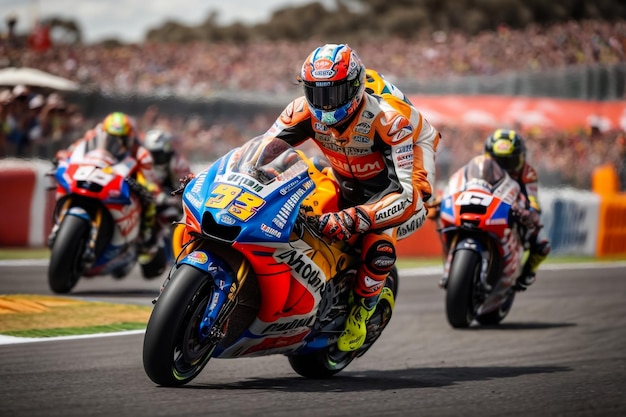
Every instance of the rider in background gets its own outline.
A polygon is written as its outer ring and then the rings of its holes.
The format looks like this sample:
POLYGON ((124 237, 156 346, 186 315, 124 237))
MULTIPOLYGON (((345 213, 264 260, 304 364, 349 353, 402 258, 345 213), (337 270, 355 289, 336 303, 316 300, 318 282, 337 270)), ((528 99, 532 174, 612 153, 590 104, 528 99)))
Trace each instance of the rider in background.
POLYGON ((143 141, 143 146, 150 151, 153 159, 155 176, 163 194, 169 195, 174 189, 178 188, 180 179, 189 174, 191 171, 189 160, 183 155, 175 151, 173 135, 167 130, 159 128, 154 128, 146 131, 143 141))
MULTIPOLYGON (((300 80, 304 88, 304 96, 297 98, 286 107, 270 129, 264 134, 282 139, 294 147, 312 138, 328 160, 341 190, 342 210, 322 215, 319 224, 320 232, 328 238, 347 241, 356 233, 361 249, 361 260, 354 289, 355 301, 338 342, 339 350, 352 351, 362 346, 366 336, 366 322, 373 313, 386 278, 396 262, 396 226, 412 220, 418 228, 422 224, 426 215, 424 204, 433 194, 435 162, 435 155, 440 135, 415 108, 406 101, 392 94, 379 95, 368 92, 366 84, 366 69, 354 50, 344 44, 328 44, 315 49, 303 63, 300 80)), ((377 74, 372 72, 372 86, 377 74)))
POLYGON ((529 246, 529 256, 523 268, 522 274, 517 280, 516 289, 523 291, 536 281, 536 273, 540 264, 545 260, 550 251, 550 243, 541 231, 543 227, 540 222, 541 209, 538 197, 538 176, 536 170, 526 162, 526 149, 524 141, 520 134, 513 130, 503 129, 497 129, 487 138, 484 147, 485 153, 495 160, 511 177, 517 181, 526 200, 526 207, 521 208, 519 215, 520 221, 527 231, 525 239, 529 246))
POLYGON ((118 160, 122 160, 127 156, 134 158, 138 164, 138 171, 145 181, 141 184, 134 178, 127 179, 132 190, 139 196, 142 205, 140 230, 141 240, 140 255, 149 255, 154 253, 157 248, 156 199, 159 194, 160 190, 153 168, 153 161, 151 153, 141 145, 131 117, 121 112, 113 112, 108 115, 92 129, 88 130, 83 137, 74 142, 68 149, 57 152, 55 160, 60 161, 69 159, 77 144, 83 141, 90 141, 100 137, 106 138, 108 142, 112 144, 111 149, 118 160))

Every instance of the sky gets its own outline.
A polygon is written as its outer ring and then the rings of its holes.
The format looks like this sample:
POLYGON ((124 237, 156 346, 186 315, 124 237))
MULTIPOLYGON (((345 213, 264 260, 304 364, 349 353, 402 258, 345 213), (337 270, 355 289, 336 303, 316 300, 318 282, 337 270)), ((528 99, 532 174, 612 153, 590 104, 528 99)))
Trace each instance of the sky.
MULTIPOLYGON (((73 19, 78 22, 81 28, 84 42, 91 43, 102 39, 115 37, 126 42, 141 42, 147 30, 158 26, 166 20, 175 20, 186 25, 195 25, 201 23, 213 11, 218 12, 218 24, 229 24, 235 22, 251 24, 267 21, 277 9, 311 3, 315 0, 0 0, 0 13, 2 33, 6 31, 6 17, 12 14, 18 17, 16 32, 21 33, 27 32, 38 17, 43 18, 53 16, 73 19)), ((334 0, 316 0, 329 7, 334 4, 334 0)))

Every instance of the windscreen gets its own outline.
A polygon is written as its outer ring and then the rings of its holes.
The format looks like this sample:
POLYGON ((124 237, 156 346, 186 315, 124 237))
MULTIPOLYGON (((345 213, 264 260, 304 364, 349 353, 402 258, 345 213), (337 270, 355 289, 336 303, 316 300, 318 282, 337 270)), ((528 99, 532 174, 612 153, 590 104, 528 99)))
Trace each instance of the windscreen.
POLYGON ((237 172, 252 176, 254 178, 262 184, 267 184, 276 179, 286 179, 307 170, 308 166, 291 146, 281 139, 273 138, 256 137, 242 146, 232 157, 230 168, 231 172, 237 172))

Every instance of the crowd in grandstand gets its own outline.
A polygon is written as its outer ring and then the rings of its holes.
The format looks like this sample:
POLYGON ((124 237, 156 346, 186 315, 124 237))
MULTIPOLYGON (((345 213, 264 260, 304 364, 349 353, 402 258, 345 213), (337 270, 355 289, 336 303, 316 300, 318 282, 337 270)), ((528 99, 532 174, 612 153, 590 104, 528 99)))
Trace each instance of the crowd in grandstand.
MULTIPOLYGON (((297 91, 296 79, 303 57, 318 44, 319 39, 305 42, 272 41, 242 44, 220 43, 193 43, 181 45, 148 43, 110 47, 102 45, 55 45, 42 52, 5 42, 0 44, 0 56, 6 57, 0 66, 13 65, 38 68, 81 83, 84 88, 93 88, 106 93, 175 94, 187 97, 208 96, 217 91, 259 91, 273 94, 297 91)), ((626 22, 574 21, 545 28, 531 25, 524 30, 511 30, 504 28, 472 37, 451 33, 435 33, 432 39, 416 42, 397 40, 381 42, 372 41, 353 45, 368 66, 378 69, 392 79, 426 79, 451 75, 495 74, 510 70, 529 71, 572 65, 612 64, 626 61, 626 22)), ((27 85, 0 90, 0 156, 49 157, 78 137, 96 122, 84 117, 80 108, 63 100, 60 94, 29 91, 27 85)), ((623 168, 624 161, 614 149, 623 141, 623 132, 618 130, 604 132, 586 125, 576 132, 528 131, 529 158, 547 181, 588 188, 593 168, 608 162, 623 168)), ((135 116, 141 130, 157 125, 168 128, 178 136, 178 148, 198 162, 211 161, 249 138, 266 130, 278 114, 259 115, 248 125, 232 122, 207 124, 202 117, 187 117, 163 114, 155 106, 135 116)), ((491 128, 460 126, 437 126, 444 138, 438 158, 438 177, 442 179, 474 155, 481 152, 484 139, 491 128)))
MULTIPOLYGON (((313 39, 305 42, 271 41, 243 43, 197 43, 182 44, 146 43, 109 47, 102 45, 58 45, 43 52, 34 50, 0 51, 21 66, 38 68, 82 83, 109 93, 164 93, 205 96, 217 91, 232 90, 259 91, 277 93, 293 90, 303 56, 319 44, 320 39, 313 39)), ((471 37, 457 33, 435 33, 431 39, 409 42, 399 39, 379 41, 372 39, 354 46, 368 67, 375 68, 392 80, 444 78, 450 75, 498 74, 507 71, 532 71, 572 65, 610 64, 625 61, 626 51, 626 21, 610 22, 588 20, 556 24, 546 28, 532 25, 523 30, 510 30, 504 27, 495 32, 487 32, 471 37)))

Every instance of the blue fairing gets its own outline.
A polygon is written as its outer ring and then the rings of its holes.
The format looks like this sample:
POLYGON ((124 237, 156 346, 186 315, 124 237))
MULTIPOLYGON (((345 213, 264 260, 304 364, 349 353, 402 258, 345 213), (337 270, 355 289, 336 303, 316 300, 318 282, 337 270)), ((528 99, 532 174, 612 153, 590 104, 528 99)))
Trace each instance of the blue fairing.
POLYGON ((129 204, 131 200, 130 201, 131 192, 130 187, 125 180, 121 185, 121 189, 119 190, 120 194, 118 197, 114 198, 110 197, 103 201, 104 204, 129 204))
POLYGON ((55 171, 55 178, 57 182, 66 192, 70 192, 70 184, 66 180, 64 175, 67 170, 67 166, 59 166, 55 171))
POLYGON ((314 183, 308 174, 308 166, 296 154, 289 154, 289 165, 284 169, 284 163, 275 165, 267 164, 262 167, 271 166, 274 179, 261 177, 256 167, 240 162, 237 158, 241 155, 233 151, 196 176, 187 186, 183 195, 183 202, 195 218, 202 222, 206 213, 211 215, 217 227, 235 228, 241 228, 235 239, 240 242, 288 242, 302 202, 314 189, 314 183))
POLYGON ((448 196, 443 199, 441 204, 440 206, 440 210, 441 216, 451 219, 454 218, 454 206, 452 196, 448 196))
POLYGON ((507 203, 503 202, 502 201, 492 216, 492 220, 503 219, 507 221, 508 224, 509 213, 511 209, 511 205, 507 203))

